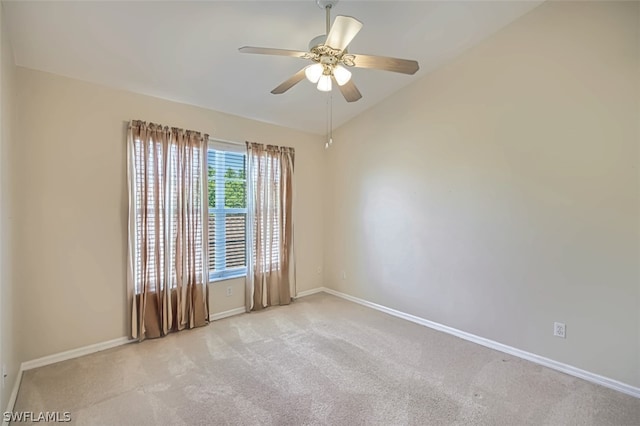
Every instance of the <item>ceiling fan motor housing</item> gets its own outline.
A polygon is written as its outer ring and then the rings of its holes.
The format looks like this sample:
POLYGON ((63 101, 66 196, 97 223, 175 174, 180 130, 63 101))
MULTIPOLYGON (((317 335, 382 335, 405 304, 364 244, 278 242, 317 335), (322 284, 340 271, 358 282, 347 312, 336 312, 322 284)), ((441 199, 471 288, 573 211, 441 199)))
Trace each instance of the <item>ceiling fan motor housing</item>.
POLYGON ((326 55, 320 57, 320 63, 322 63, 324 65, 333 65, 337 64, 338 61, 336 57, 334 56, 330 56, 326 55))
POLYGON ((311 51, 315 48, 320 47, 318 46, 324 45, 325 41, 326 41, 327 35, 319 35, 311 40, 309 44, 309 51, 311 51))

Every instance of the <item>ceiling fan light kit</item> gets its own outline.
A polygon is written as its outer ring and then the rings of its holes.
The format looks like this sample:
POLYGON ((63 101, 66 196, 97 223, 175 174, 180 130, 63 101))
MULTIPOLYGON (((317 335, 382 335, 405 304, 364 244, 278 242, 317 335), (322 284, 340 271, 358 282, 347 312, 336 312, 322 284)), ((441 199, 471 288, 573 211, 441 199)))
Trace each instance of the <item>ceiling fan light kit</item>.
POLYGON ((317 87, 318 90, 324 92, 330 92, 332 89, 332 83, 331 76, 326 74, 321 76, 318 82, 317 87))
POLYGON ((305 73, 306 77, 310 82, 315 84, 318 83, 318 82, 320 78, 323 74, 324 68, 322 64, 316 63, 305 68, 305 73))
POLYGON ((333 70, 333 75, 335 79, 339 86, 343 86, 344 85, 351 79, 352 73, 344 67, 340 65, 336 65, 334 69, 333 70))
POLYGON ((362 98, 361 94, 351 79, 352 74, 346 67, 375 69, 413 75, 419 68, 417 61, 385 57, 347 53, 347 47, 362 28, 363 24, 353 17, 339 15, 335 19, 333 25, 330 25, 330 11, 337 4, 338 0, 316 0, 316 5, 325 10, 326 20, 326 35, 318 36, 311 40, 308 52, 279 49, 244 46, 238 50, 243 53, 263 54, 294 57, 313 61, 313 64, 302 69, 270 92, 274 94, 282 94, 301 81, 306 79, 317 85, 317 89, 324 92, 332 91, 332 81, 335 81, 347 102, 354 102, 362 98))

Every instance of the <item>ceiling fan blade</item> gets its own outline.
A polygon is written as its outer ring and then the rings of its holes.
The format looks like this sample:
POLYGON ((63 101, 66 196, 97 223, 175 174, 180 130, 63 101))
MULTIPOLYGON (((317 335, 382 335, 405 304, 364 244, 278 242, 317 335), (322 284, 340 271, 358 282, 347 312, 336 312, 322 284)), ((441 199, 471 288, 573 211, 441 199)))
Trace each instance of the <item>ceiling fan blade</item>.
MULTIPOLYGON (((340 91, 344 97, 348 102, 354 102, 358 100, 362 97, 361 93, 353 82, 353 80, 349 80, 348 82, 341 86, 338 85, 340 91)), ((334 81, 335 83, 335 78, 334 81)), ((336 84, 337 86, 337 81, 336 84)))
POLYGON ((262 54, 269 55, 286 56, 291 57, 304 58, 308 53, 306 52, 290 50, 282 49, 267 48, 257 47, 245 46, 238 49, 241 53, 262 54))
POLYGON ((363 24, 355 18, 347 16, 337 16, 330 30, 324 45, 338 50, 343 51, 349 44, 361 29, 363 24))
POLYGON ((417 61, 386 57, 366 55, 354 54, 354 66, 360 68, 365 68, 389 71, 412 75, 418 71, 419 65, 417 61))
POLYGON ((271 91, 272 94, 282 94, 301 81, 305 78, 305 71, 306 67, 305 67, 271 91))

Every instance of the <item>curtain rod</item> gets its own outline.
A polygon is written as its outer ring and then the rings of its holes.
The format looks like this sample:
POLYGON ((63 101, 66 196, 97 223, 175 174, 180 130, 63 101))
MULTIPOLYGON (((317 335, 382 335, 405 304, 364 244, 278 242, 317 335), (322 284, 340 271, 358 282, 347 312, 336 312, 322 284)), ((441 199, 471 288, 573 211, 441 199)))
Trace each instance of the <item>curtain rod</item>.
POLYGON ((208 140, 212 142, 218 142, 228 144, 241 146, 245 146, 245 143, 243 142, 239 142, 226 140, 217 138, 209 137, 209 139, 208 140))

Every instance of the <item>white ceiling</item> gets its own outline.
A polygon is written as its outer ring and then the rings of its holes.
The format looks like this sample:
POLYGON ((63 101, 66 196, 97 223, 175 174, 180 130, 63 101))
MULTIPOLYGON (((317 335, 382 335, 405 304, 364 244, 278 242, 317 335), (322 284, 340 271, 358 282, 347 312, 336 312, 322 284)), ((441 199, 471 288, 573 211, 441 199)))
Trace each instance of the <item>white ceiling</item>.
MULTIPOLYGON (((140 1, 119 2, 111 1, 97 2, 17 1, 3 2, 17 65, 49 72, 134 92, 182 102, 319 134, 326 133, 326 95, 305 80, 283 95, 272 95, 269 91, 310 62, 296 58, 241 54, 236 49, 245 45, 305 50, 313 37, 324 33, 324 12, 311 0, 285 1, 263 1, 158 2, 140 1)), ((364 26, 350 46, 350 52, 419 60, 421 70, 413 76, 375 70, 353 69, 353 78, 363 95, 361 100, 348 104, 334 88, 333 95, 333 122, 335 128, 474 45, 544 1, 357 1, 341 0, 331 14, 350 15, 362 21, 364 26)))

